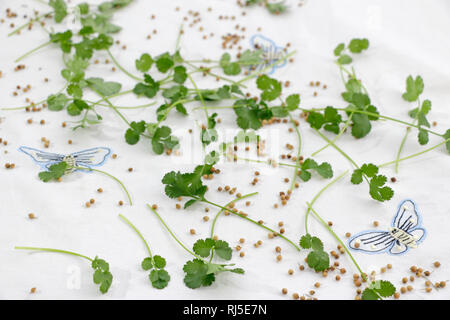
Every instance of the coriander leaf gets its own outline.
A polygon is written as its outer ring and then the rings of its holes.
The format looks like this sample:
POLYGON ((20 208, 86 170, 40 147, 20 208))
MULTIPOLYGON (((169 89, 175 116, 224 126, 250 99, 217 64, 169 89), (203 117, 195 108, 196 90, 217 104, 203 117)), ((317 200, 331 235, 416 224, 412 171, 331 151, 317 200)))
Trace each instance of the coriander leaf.
POLYGON ((87 3, 81 3, 77 5, 78 8, 81 15, 85 15, 89 13, 89 4, 87 3))
POLYGON ((71 39, 73 34, 72 35, 72 31, 68 30, 67 31, 58 33, 50 34, 50 41, 54 43, 59 43, 59 44, 61 48, 64 53, 70 53, 70 52, 72 48, 72 43, 71 39))
POLYGON ((153 262, 151 258, 149 257, 148 257, 144 259, 141 264, 142 269, 147 271, 152 269, 153 267, 153 262))
POLYGON ((266 2, 265 5, 269 12, 273 14, 279 14, 284 12, 288 9, 287 8, 286 4, 284 4, 284 0, 283 2, 271 3, 266 2))
POLYGON ((307 121, 310 125, 313 128, 318 130, 322 127, 325 122, 324 116, 321 113, 313 111, 308 114, 307 121))
POLYGON ((166 260, 162 257, 158 255, 154 255, 156 256, 153 256, 154 263, 156 268, 161 269, 163 269, 166 265, 166 260))
POLYGON ((359 53, 363 51, 364 50, 368 49, 369 45, 369 43, 368 39, 364 39, 352 39, 349 44, 348 46, 349 50, 353 53, 359 53))
POLYGON ((175 67, 173 71, 174 71, 173 79, 174 81, 175 82, 179 84, 183 84, 186 80, 188 76, 187 77, 186 68, 183 66, 179 66, 175 67))
POLYGON ((351 177, 351 182, 354 184, 361 184, 363 181, 363 173, 361 169, 355 169, 351 177))
POLYGON ((316 271, 322 271, 326 270, 329 266, 329 257, 327 253, 323 251, 312 251, 308 254, 307 258, 307 262, 309 267, 310 267, 316 271))
POLYGON ((193 289, 201 287, 205 283, 211 283, 211 278, 208 282, 207 275, 208 267, 202 260, 198 259, 193 260, 188 262, 184 265, 183 270, 186 274, 184 278, 184 281, 187 287, 193 289))
POLYGON ((281 88, 281 83, 275 79, 271 78, 266 75, 263 75, 258 77, 256 82, 257 84, 258 89, 262 90, 261 97, 262 100, 271 101, 275 100, 277 98, 281 95, 282 87, 281 88))
POLYGON ((174 62, 172 57, 171 57, 169 53, 165 53, 157 57, 156 58, 156 66, 158 70, 162 73, 166 73, 169 70, 174 66, 174 62))
POLYGON ((262 57, 263 52, 264 51, 260 49, 251 51, 252 50, 247 50, 242 53, 239 57, 238 61, 237 61, 240 65, 249 66, 254 65, 258 65, 262 63, 264 61, 262 57))
POLYGON ((299 94, 292 94, 287 97, 286 100, 287 107, 289 111, 293 111, 297 109, 298 109, 300 102, 300 98, 299 94))
POLYGON ((51 95, 47 98, 47 105, 49 110, 54 111, 59 111, 63 109, 67 105, 69 100, 65 94, 59 93, 61 94, 51 95))
POLYGON ((370 180, 369 187, 369 192, 373 199, 377 200, 381 202, 389 200, 393 197, 394 191, 389 187, 384 185, 387 181, 386 177, 382 175, 376 175, 370 180))
POLYGON ((43 171, 38 174, 39 178, 44 182, 47 182, 51 180, 57 180, 64 175, 65 172, 68 167, 68 164, 64 161, 61 162, 56 164, 51 165, 48 169, 48 171, 43 171))
POLYGON ((299 240, 299 245, 304 249, 310 249, 312 245, 311 242, 312 242, 312 238, 310 234, 309 233, 301 237, 300 242, 299 240))
POLYGON ((207 187, 203 185, 201 179, 204 174, 210 174, 212 165, 205 165, 196 166, 194 172, 190 173, 184 173, 176 172, 172 171, 166 174, 162 179, 162 183, 166 185, 165 190, 166 195, 171 198, 176 198, 182 196, 186 196, 194 198, 203 198, 205 193, 206 193, 207 187))
POLYGON ((192 205, 196 202, 197 202, 197 200, 191 199, 192 200, 188 200, 184 205, 184 209, 185 209, 192 205))
POLYGON ((354 137, 358 139, 366 136, 371 130, 371 125, 368 116, 364 114, 355 113, 352 117, 352 128, 351 133, 354 137))
POLYGON ((315 251, 323 251, 324 247, 324 246, 322 242, 319 238, 316 237, 312 237, 311 240, 311 248, 315 251))
POLYGON ((93 276, 93 280, 95 284, 100 284, 99 290, 103 293, 106 293, 109 289, 111 285, 113 280, 113 276, 112 275, 109 271, 109 264, 104 260, 97 257, 92 261, 92 267, 95 271, 93 276))
POLYGON ((113 95, 119 92, 122 86, 120 83, 109 81, 105 82, 103 79, 99 78, 90 78, 86 80, 90 86, 91 85, 96 91, 97 91, 101 94, 107 97, 108 96, 113 95))
POLYGON ((342 65, 349 64, 353 61, 351 57, 348 55, 344 54, 342 55, 338 58, 337 62, 342 65))
POLYGON ((239 127, 243 129, 247 129, 251 128, 255 130, 259 129, 262 125, 261 120, 271 119, 273 115, 271 110, 265 105, 260 105, 256 103, 253 99, 242 99, 234 102, 234 110, 237 116, 237 123, 239 127))
POLYGON ((144 73, 148 71, 151 67, 153 65, 154 61, 150 55, 146 53, 143 53, 140 58, 135 61, 136 69, 144 73))
POLYGON ((424 145, 428 143, 429 142, 429 138, 428 131, 421 129, 419 129, 418 136, 418 141, 420 145, 424 145))
POLYGON ((165 288, 168 284, 170 280, 170 276, 166 270, 160 269, 162 270, 154 270, 150 273, 149 278, 154 288, 161 289, 165 288))
POLYGON ((342 52, 345 48, 345 44, 343 43, 341 43, 337 45, 333 52, 334 52, 334 55, 338 57, 339 56, 340 56, 342 52))
POLYGON ((221 57, 219 64, 222 68, 224 73, 227 75, 237 75, 241 72, 241 68, 239 64, 236 62, 231 62, 231 57, 228 53, 224 53, 221 57))
POLYGON ((315 171, 324 178, 330 178, 333 176, 333 172, 330 164, 325 162, 319 165, 316 161, 310 158, 307 158, 301 165, 301 171, 300 178, 305 181, 307 181, 310 179, 311 175, 308 171, 309 170, 313 170, 315 171))
POLYGON ((450 153, 450 129, 448 129, 443 136, 444 139, 447 140, 449 140, 445 143, 447 151, 450 153))
POLYGON ((411 75, 407 77, 406 84, 406 91, 402 96, 404 100, 411 102, 416 101, 424 89, 424 85, 422 77, 419 75, 414 79, 411 75))
POLYGON ((200 256, 205 258, 210 256, 212 248, 214 247, 215 243, 214 239, 209 238, 205 239, 206 240, 201 239, 195 242, 193 246, 193 251, 200 256))
POLYGON ((364 164, 361 166, 361 170, 365 175, 369 177, 373 177, 377 174, 379 170, 378 166, 375 165, 371 163, 367 163, 369 164, 364 164))
POLYGON ((379 280, 374 282, 373 282, 370 287, 374 290, 376 290, 378 294, 382 296, 383 297, 389 297, 395 294, 396 289, 395 287, 391 282, 383 280, 379 280))
POLYGON ((125 135, 125 139, 128 144, 132 145, 136 144, 139 140, 140 139, 140 135, 145 132, 146 126, 146 125, 145 121, 136 122, 134 121, 130 123, 130 128, 126 131, 125 135))
POLYGON ((379 300, 380 298, 377 294, 375 290, 368 288, 367 288, 363 291, 362 296, 362 300, 379 300))
POLYGON ((60 23, 67 15, 67 8, 66 4, 64 0, 50 0, 49 2, 49 6, 51 6, 54 10, 54 18, 55 22, 60 23))
POLYGON ((214 249, 215 253, 221 258, 225 260, 230 260, 232 256, 232 250, 227 242, 222 240, 215 240, 214 249))

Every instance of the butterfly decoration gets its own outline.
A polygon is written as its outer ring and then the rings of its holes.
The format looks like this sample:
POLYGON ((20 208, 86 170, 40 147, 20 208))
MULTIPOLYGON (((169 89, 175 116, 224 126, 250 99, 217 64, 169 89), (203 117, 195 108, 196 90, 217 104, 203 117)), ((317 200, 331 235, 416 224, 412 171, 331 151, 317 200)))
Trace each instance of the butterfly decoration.
MULTIPOLYGON (((67 168, 64 174, 68 174, 77 171, 76 167, 81 167, 88 168, 102 166, 111 154, 111 149, 104 147, 100 147, 92 148, 77 152, 68 154, 67 155, 47 152, 38 149, 22 146, 18 149, 32 158, 34 162, 41 166, 42 169, 47 170, 50 166, 65 161, 67 164, 67 168)), ((80 171, 89 172, 86 170, 82 170, 80 171)))
MULTIPOLYGON (((256 34, 251 37, 250 42, 251 48, 258 50, 262 50, 262 54, 261 57, 265 62, 253 67, 256 69, 254 70, 261 70, 271 65, 277 61, 283 58, 287 52, 283 51, 283 47, 278 47, 274 41, 259 34, 256 34)), ((283 67, 287 64, 287 59, 283 63, 274 65, 271 70, 266 73, 270 75, 274 73, 276 69, 283 67)))
POLYGON ((403 200, 400 204, 397 212, 388 231, 368 230, 359 233, 350 238, 348 244, 351 249, 361 251, 370 254, 387 253, 394 255, 398 255, 406 253, 410 249, 417 248, 418 244, 422 242, 426 235, 426 230, 421 227, 422 219, 416 208, 416 204, 411 200, 403 200))

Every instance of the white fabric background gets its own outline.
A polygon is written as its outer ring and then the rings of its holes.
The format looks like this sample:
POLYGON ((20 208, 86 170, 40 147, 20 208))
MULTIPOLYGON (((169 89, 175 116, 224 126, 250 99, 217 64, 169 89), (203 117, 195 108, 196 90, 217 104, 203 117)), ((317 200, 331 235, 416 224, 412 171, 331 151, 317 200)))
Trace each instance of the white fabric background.
MULTIPOLYGON (((204 208, 199 204, 185 211, 175 210, 175 202, 163 194, 162 175, 171 170, 191 170, 201 159, 188 160, 154 155, 146 141, 130 147, 123 141, 124 123, 105 107, 101 112, 104 118, 102 125, 75 131, 61 128, 61 122, 73 120, 64 112, 26 113, 22 111, 1 111, 0 135, 9 144, 0 148, 0 298, 35 299, 171 299, 284 299, 280 289, 286 287, 290 292, 307 293, 318 280, 323 283, 316 296, 322 299, 352 299, 356 293, 350 277, 356 270, 344 254, 339 261, 349 271, 339 283, 310 271, 297 272, 306 255, 298 252, 281 240, 268 240, 266 232, 236 217, 220 217, 216 233, 235 247, 240 236, 246 238, 244 259, 234 254, 233 262, 246 270, 246 275, 222 274, 211 287, 192 290, 183 285, 182 265, 191 257, 172 240, 152 213, 144 207, 146 203, 158 203, 159 212, 182 240, 190 247, 197 238, 208 237, 210 224, 203 222, 204 208), (37 177, 39 167, 17 149, 20 145, 42 148, 41 136, 51 140, 50 152, 68 153, 96 146, 107 146, 120 156, 115 160, 111 159, 101 168, 121 178, 129 188, 135 205, 119 207, 116 202, 125 197, 118 185, 102 175, 77 173, 64 178, 64 182, 43 184, 37 177), (74 257, 48 253, 31 254, 13 250, 14 245, 52 247, 72 250, 91 256, 99 255, 110 262, 115 279, 109 294, 101 295, 91 280, 91 269, 87 262, 74 257), (118 217, 119 213, 126 215, 144 234, 154 252, 167 258, 171 282, 165 290, 153 289, 139 264, 147 252, 137 236, 118 217), (279 244, 283 249, 283 261, 276 262, 274 248, 279 244), (70 288, 70 280, 81 275, 81 288, 70 288), (83 204, 91 198, 97 199, 95 205, 87 210, 83 204), (5 162, 16 163, 14 171, 3 168, 5 162), (265 243, 256 250, 252 244, 260 239, 265 243), (30 221, 26 215, 34 212, 38 218, 30 221), (189 234, 189 228, 197 229, 196 237, 189 234), (31 287, 37 287, 37 294, 28 294, 31 287), (35 121, 31 126, 25 123, 30 116, 35 121), (95 193, 98 186, 105 190, 102 195, 95 193), (293 276, 286 274, 289 268, 296 270, 293 276), (37 123, 42 119, 46 120, 44 127, 37 123)), ((181 42, 183 56, 193 59, 216 58, 222 54, 220 36, 233 31, 236 24, 247 27, 247 38, 241 44, 248 47, 248 39, 261 27, 261 33, 283 46, 289 42, 297 52, 294 63, 274 73, 279 80, 291 80, 291 87, 284 92, 301 92, 303 107, 344 106, 339 93, 344 89, 331 53, 335 46, 354 37, 368 37, 371 48, 355 58, 355 68, 381 113, 408 120, 407 112, 414 106, 401 99, 407 76, 421 74, 425 82, 424 96, 434 102, 430 118, 438 122, 436 131, 443 132, 450 127, 448 104, 450 81, 450 43, 448 39, 450 3, 444 0, 351 1, 309 0, 301 7, 291 0, 291 10, 283 16, 272 16, 259 7, 246 10, 245 18, 234 0, 148 1, 136 0, 134 4, 116 14, 114 21, 124 29, 115 37, 128 46, 125 52, 116 45, 112 52, 127 69, 134 70, 134 61, 143 51, 153 55, 173 50, 180 23, 188 10, 201 11, 202 22, 194 28, 187 27, 181 42), (308 86, 312 79, 328 84, 328 90, 318 90, 319 96, 313 98, 313 89, 308 86), (197 30, 200 25, 216 35, 205 42, 197 30), (220 21, 216 18, 220 15, 236 15, 236 21, 220 21), (154 28, 159 32, 150 41, 145 38, 154 28)), ((433 281, 449 280, 449 156, 442 147, 423 156, 401 164, 393 200, 381 204, 370 199, 365 185, 352 186, 348 176, 325 193, 315 206, 325 219, 334 221, 334 230, 341 236, 371 228, 372 221, 378 220, 381 228, 387 228, 401 199, 412 198, 418 205, 428 237, 418 248, 402 256, 354 254, 367 273, 392 262, 394 268, 382 277, 390 280, 399 288, 401 279, 413 264, 431 270, 432 261, 439 260, 443 265, 430 276, 433 281)), ((256 219, 262 219, 272 226, 281 220, 285 222, 287 237, 297 241, 304 230, 305 203, 327 182, 316 177, 300 187, 286 207, 274 211, 271 206, 278 200, 278 192, 288 189, 282 178, 292 176, 292 170, 266 168, 262 165, 220 164, 221 174, 209 183, 211 199, 224 205, 231 197, 214 191, 220 185, 236 185, 241 193, 260 192, 246 211, 256 219), (253 170, 261 170, 261 182, 255 187, 250 186, 253 170)), ((39 28, 8 39, 8 19, 0 28, 1 106, 25 105, 25 96, 12 97, 16 84, 31 84, 30 99, 37 101, 58 90, 64 85, 59 73, 63 66, 59 49, 48 47, 24 60, 26 70, 15 73, 13 60, 30 49, 46 41, 48 36, 39 28), (51 80, 47 85, 43 81, 45 76, 51 80)), ((390 122, 379 121, 366 139, 356 141, 347 134, 337 143, 360 163, 369 162, 380 163, 393 160, 405 128, 390 122)), ((174 113, 167 122, 186 143, 188 129, 196 127, 194 120, 203 121, 203 112, 195 111, 186 119, 174 113)), ((89 69, 89 74, 121 82, 125 90, 134 84, 120 72, 111 72, 112 65, 101 64, 89 69)), ((34 1, 1 0, 0 7, 2 17, 8 7, 21 14, 35 8, 44 13, 48 8, 34 1)), ((425 293, 423 281, 415 280, 414 291, 401 297, 407 299, 448 299, 450 295, 447 289, 425 293)), ((329 148, 316 158, 320 161, 328 161, 333 165, 335 176, 352 167, 335 150, 329 148)), ((324 143, 302 121, 301 129, 306 157, 324 143)), ((327 250, 334 250, 337 244, 315 220, 311 219, 310 231, 323 237, 327 250)), ((154 108, 124 111, 130 120, 155 119, 154 108)), ((218 111, 223 121, 219 128, 236 128, 233 111, 218 111)), ((413 132, 406 143, 404 156, 421 150, 413 132)), ((113 100, 118 105, 134 105, 148 102, 129 95, 113 100)), ((295 135, 287 133, 287 127, 279 125, 268 130, 278 130, 283 140, 296 145, 295 135)), ((201 86, 214 87, 217 82, 198 80, 201 86)), ((441 139, 431 136, 429 146, 439 143, 441 139)), ((393 168, 384 168, 384 174, 394 176, 393 168)), ((201 149, 197 144, 193 153, 199 154, 201 149)), ((183 153, 189 153, 188 146, 184 145, 183 153)), ((217 211, 212 207, 209 216, 217 211)))

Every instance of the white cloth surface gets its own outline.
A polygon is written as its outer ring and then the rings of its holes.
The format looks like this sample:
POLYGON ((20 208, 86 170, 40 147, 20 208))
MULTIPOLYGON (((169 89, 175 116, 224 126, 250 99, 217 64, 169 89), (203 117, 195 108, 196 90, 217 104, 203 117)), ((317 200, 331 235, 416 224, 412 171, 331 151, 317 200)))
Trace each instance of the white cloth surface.
MULTIPOLYGON (((280 239, 269 240, 265 231, 234 216, 219 217, 216 234, 234 247, 242 236, 245 240, 243 259, 234 251, 232 261, 246 270, 245 275, 221 274, 211 287, 193 290, 184 286, 182 266, 190 257, 170 236, 145 204, 158 203, 158 211, 179 237, 190 248, 196 239, 209 236, 210 222, 201 220, 205 214, 212 218, 217 211, 213 206, 207 214, 199 203, 184 211, 175 209, 176 201, 165 196, 161 179, 166 172, 173 170, 188 171, 203 160, 197 134, 189 135, 188 130, 205 120, 202 110, 190 111, 201 103, 188 104, 189 118, 172 113, 167 123, 182 140, 182 157, 155 156, 147 140, 132 146, 126 144, 123 137, 126 126, 109 108, 99 109, 104 119, 100 125, 75 131, 61 127, 61 122, 74 120, 64 112, 26 113, 22 111, 0 111, 0 136, 9 143, 0 147, 0 299, 290 299, 293 292, 303 294, 312 289, 315 282, 323 283, 315 295, 321 299, 354 299, 355 289, 351 279, 356 270, 345 254, 338 260, 348 271, 338 283, 330 276, 326 279, 310 270, 298 271, 298 265, 304 264, 305 252, 299 253, 280 239), (65 177, 62 183, 42 183, 37 177, 39 167, 16 149, 22 145, 43 149, 42 136, 51 141, 49 152, 69 153, 97 146, 110 147, 119 158, 108 160, 102 169, 122 179, 132 194, 134 205, 129 207, 122 191, 114 181, 102 175, 78 173, 65 177), (103 258, 110 262, 115 281, 107 295, 101 295, 91 280, 91 269, 88 263, 75 257, 49 253, 30 253, 12 249, 17 245, 61 248, 103 258), (143 232, 154 253, 166 257, 171 278, 169 286, 163 290, 153 289, 140 265, 147 252, 134 232, 117 217, 120 212, 125 215, 143 232), (282 246, 283 261, 276 262, 275 246, 282 246), (92 197, 96 203, 90 209, 83 206, 92 197), (17 167, 9 171, 3 168, 8 161, 17 167), (261 239, 264 244, 255 250, 252 244, 261 239), (287 297, 280 293, 284 286, 290 291, 287 297), (38 217, 34 221, 27 218, 31 211, 38 217), (37 294, 29 294, 30 287, 37 287, 37 294), (188 233, 192 227, 198 232, 194 237, 188 233), (95 192, 100 186, 105 190, 101 195, 95 192), (117 206, 118 200, 124 200, 124 207, 117 206), (288 269, 295 269, 294 275, 288 275, 288 269), (34 120, 30 126, 26 122, 28 117, 34 120)), ((123 66, 135 73, 134 60, 144 52, 156 55, 174 49, 179 27, 188 10, 199 11, 203 20, 192 29, 185 21, 185 33, 181 40, 181 54, 189 59, 218 58, 222 53, 221 36, 233 31, 236 24, 246 28, 246 38, 240 44, 245 48, 251 35, 261 33, 282 46, 289 42, 297 52, 294 63, 276 71, 275 78, 292 82, 284 93, 301 92, 302 107, 346 106, 340 97, 343 87, 333 55, 334 46, 355 37, 368 37, 371 48, 355 58, 355 70, 368 89, 373 103, 382 114, 410 121, 407 112, 415 106, 402 100, 406 76, 421 74, 425 83, 424 97, 434 102, 429 118, 438 124, 432 129, 444 133, 450 126, 448 104, 450 80, 450 43, 448 39, 450 4, 447 0, 349 1, 311 0, 298 7, 296 1, 288 1, 292 8, 285 14, 276 17, 259 7, 240 9, 234 0, 147 1, 137 0, 132 5, 116 13, 114 21, 124 29, 114 37, 122 42, 111 49, 123 66), (308 82, 317 80, 327 84, 328 90, 311 88, 308 82), (215 36, 203 41, 199 26, 215 36), (218 15, 236 16, 236 20, 218 21, 218 15)), ((391 185, 396 193, 391 201, 379 203, 369 198, 367 185, 353 186, 347 176, 324 193, 315 206, 324 219, 333 221, 333 228, 339 236, 372 228, 372 221, 379 221, 381 230, 389 226, 399 203, 408 197, 418 204, 428 236, 418 248, 402 256, 353 254, 366 273, 392 263, 393 269, 376 278, 390 280, 398 289, 413 264, 433 271, 432 262, 439 261, 443 265, 429 276, 434 281, 448 280, 450 267, 449 214, 449 156, 442 147, 401 164, 399 175, 390 167, 381 170, 389 177, 395 176, 399 182, 391 185)), ((328 181, 316 177, 300 186, 285 207, 272 209, 278 198, 278 192, 288 188, 282 179, 293 176, 290 168, 273 169, 264 165, 224 163, 218 165, 222 173, 208 183, 212 200, 225 205, 232 196, 216 192, 217 186, 236 186, 242 194, 258 191, 250 207, 244 209, 256 220, 262 219, 274 228, 279 221, 284 221, 287 237, 296 241, 303 234, 306 204, 328 181), (260 182, 254 187, 250 185, 255 169, 261 172, 260 182)), ((26 70, 14 72, 14 59, 30 49, 48 40, 48 35, 37 27, 31 32, 8 38, 10 19, 0 26, 1 107, 23 105, 26 96, 37 102, 65 85, 59 71, 63 68, 60 49, 47 47, 25 59, 26 70), (11 95, 17 84, 33 86, 29 94, 11 95)), ((383 163, 394 159, 406 127, 387 121, 378 121, 367 138, 356 140, 347 134, 337 141, 358 163, 383 163)), ((111 64, 91 65, 87 75, 120 82, 126 91, 135 83, 119 71, 111 72, 111 64)), ((22 12, 45 11, 45 6, 33 1, 1 0, 0 7, 2 17, 8 7, 20 13, 15 23, 20 26, 22 12)), ((446 289, 425 293, 424 280, 413 282, 415 290, 401 297, 405 299, 449 299, 450 291, 446 289)), ((317 156, 316 160, 331 162, 336 177, 352 166, 332 148, 328 148, 317 156)), ((306 157, 325 143, 302 121, 300 126, 304 145, 303 153, 306 157)), ((286 124, 260 129, 262 137, 279 134, 280 149, 287 142, 297 146, 294 134, 288 134, 286 124)), ((310 217, 310 233, 321 236, 327 250, 335 250, 337 243, 317 221, 310 217)), ((234 111, 217 110, 222 120, 219 129, 237 133, 234 111)), ((145 109, 123 111, 129 119, 154 121, 156 106, 145 109)), ((147 99, 127 95, 113 100, 116 105, 128 106, 147 103, 147 99)), ((422 150, 413 131, 406 143, 403 156, 422 150)), ((198 78, 200 87, 216 87, 215 80, 198 78)), ((439 143, 441 139, 431 136, 429 146, 439 143)), ((105 52, 97 56, 102 61, 108 58, 105 52)), ((253 80, 248 88, 255 88, 253 80)))

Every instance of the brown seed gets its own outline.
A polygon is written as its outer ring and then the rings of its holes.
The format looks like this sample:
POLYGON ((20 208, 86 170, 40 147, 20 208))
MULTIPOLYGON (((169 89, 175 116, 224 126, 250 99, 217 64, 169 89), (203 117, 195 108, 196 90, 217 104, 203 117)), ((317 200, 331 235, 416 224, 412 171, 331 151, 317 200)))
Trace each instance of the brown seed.
POLYGON ((298 300, 300 298, 298 293, 293 293, 292 297, 294 298, 292 299, 298 300))
POLYGON ((318 288, 322 285, 318 282, 317 282, 313 285, 317 288, 318 288))
POLYGON ((35 219, 36 218, 34 214, 35 213, 29 213, 28 215, 29 219, 35 219))
POLYGON ((30 293, 34 294, 35 292, 36 294, 36 288, 34 287, 30 289, 30 293))
POLYGON ((195 235, 196 233, 195 229, 190 229, 190 233, 191 235, 195 235))
POLYGON ((287 288, 283 288, 282 291, 282 292, 285 296, 288 292, 287 288))
POLYGON ((128 171, 131 172, 133 171, 133 168, 129 167, 131 168, 128 168, 128 171))
POLYGON ((439 263, 441 262, 437 261, 433 263, 433 264, 435 268, 439 268, 441 264, 439 263))
POLYGON ((244 257, 245 256, 245 252, 241 251, 240 253, 240 257, 244 257))
POLYGON ((97 191, 98 193, 102 193, 103 191, 103 189, 102 188, 98 188, 97 191))
POLYGON ((96 201, 92 198, 89 200, 90 204, 94 204, 95 202, 96 201))
POLYGON ((276 261, 281 261, 282 260, 282 256, 281 255, 277 255, 276 259, 278 260, 276 261))
POLYGON ((119 206, 123 206, 124 202, 121 200, 118 202, 119 206))
POLYGON ((91 205, 90 202, 86 202, 85 205, 88 209, 91 205))
POLYGON ((289 269, 288 272, 289 275, 291 275, 295 272, 294 271, 293 269, 289 269))
POLYGON ((394 294, 394 298, 397 299, 401 298, 400 297, 400 293, 396 292, 394 294))
POLYGON ((379 222, 378 221, 374 221, 373 224, 374 227, 378 227, 379 226, 379 222))
POLYGON ((205 222, 209 221, 209 217, 208 216, 204 216, 203 219, 205 222))
POLYGON ((159 207, 155 204, 153 204, 152 207, 153 210, 157 210, 158 208, 159 207))

